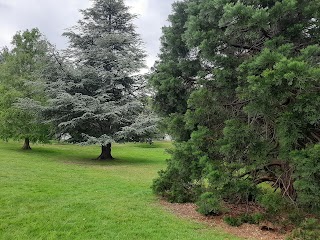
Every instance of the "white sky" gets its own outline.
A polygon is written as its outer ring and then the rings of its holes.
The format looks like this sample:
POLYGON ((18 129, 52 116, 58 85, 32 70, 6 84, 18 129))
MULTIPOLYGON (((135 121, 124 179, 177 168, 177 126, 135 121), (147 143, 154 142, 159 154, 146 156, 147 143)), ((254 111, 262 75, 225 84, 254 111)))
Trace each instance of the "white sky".
MULTIPOLYGON (((36 27, 46 36, 48 40, 60 49, 65 48, 67 44, 67 40, 60 35, 68 28, 74 26, 81 17, 78 9, 85 9, 91 5, 91 0, 0 0, 0 47, 9 46, 13 35, 17 32, 36 27)), ((145 43, 145 48, 148 55, 147 59, 147 64, 150 68, 156 59, 160 46, 161 27, 167 24, 166 21, 168 16, 171 12, 171 4, 176 0, 125 0, 126 4, 130 6, 132 12, 138 14, 139 18, 136 20, 137 30, 145 43)))

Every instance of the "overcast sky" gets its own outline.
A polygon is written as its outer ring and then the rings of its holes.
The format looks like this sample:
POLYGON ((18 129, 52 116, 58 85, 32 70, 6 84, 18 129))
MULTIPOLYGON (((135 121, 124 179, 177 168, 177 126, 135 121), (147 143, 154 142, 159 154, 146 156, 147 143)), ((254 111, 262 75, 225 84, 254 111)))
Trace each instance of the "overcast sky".
MULTIPOLYGON (((67 40, 60 35, 68 28, 75 25, 78 20, 82 18, 78 10, 87 8, 92 4, 91 0, 0 0, 0 47, 9 46, 13 35, 18 31, 29 29, 36 27, 44 34, 50 42, 57 46, 58 50, 67 47, 67 40)), ((168 16, 171 12, 171 4, 176 0, 125 0, 126 4, 131 6, 131 11, 139 15, 139 18, 136 20, 137 30, 141 35, 148 55, 147 64, 150 68, 153 65, 160 47, 159 39, 161 35, 161 27, 168 24, 166 21, 168 16)))

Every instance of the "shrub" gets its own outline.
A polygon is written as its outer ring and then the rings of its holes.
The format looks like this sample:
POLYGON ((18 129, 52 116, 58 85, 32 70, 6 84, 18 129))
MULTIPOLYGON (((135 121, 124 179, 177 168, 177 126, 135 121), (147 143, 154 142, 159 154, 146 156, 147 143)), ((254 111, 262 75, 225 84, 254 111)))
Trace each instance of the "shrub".
POLYGON ((206 192, 201 195, 200 198, 197 203, 196 203, 198 207, 197 211, 202 214, 207 215, 219 215, 223 212, 221 204, 221 200, 218 196, 211 192, 206 192))
POLYGON ((297 208, 298 209, 293 209, 293 210, 289 212, 288 217, 288 221, 296 226, 299 226, 305 219, 306 215, 301 209, 297 208))
POLYGON ((262 221, 264 217, 263 214, 259 213, 255 213, 257 214, 245 214, 241 215, 240 220, 241 218, 242 223, 257 224, 258 224, 262 221))
POLYGON ((258 224, 264 220, 264 215, 261 213, 255 213, 257 214, 253 214, 252 218, 253 217, 254 224, 258 224))
POLYGON ((303 150, 293 152, 291 156, 292 156, 293 160, 296 165, 295 176, 296 180, 294 185, 298 193, 298 203, 306 209, 314 213, 316 212, 320 212, 320 159, 320 143, 313 146, 303 150))
POLYGON ((237 227, 241 225, 242 225, 243 222, 242 221, 241 217, 237 217, 227 216, 225 218, 224 216, 224 221, 231 226, 237 227))
POLYGON ((153 182, 153 191, 157 194, 167 198, 169 201, 182 203, 183 202, 194 202, 203 191, 201 189, 201 184, 199 180, 201 177, 201 168, 199 165, 199 157, 195 151, 194 153, 191 143, 182 144, 176 143, 174 149, 170 153, 172 154, 172 158, 168 160, 167 169, 163 170, 159 172, 159 176, 153 182))
POLYGON ((319 239, 320 233, 320 225, 318 220, 313 218, 309 218, 311 219, 306 219, 301 225, 299 228, 295 229, 292 233, 287 239, 290 240, 315 240, 319 239))
POLYGON ((264 218, 263 214, 259 213, 255 213, 257 214, 243 214, 239 216, 236 217, 228 216, 224 218, 224 221, 228 224, 232 226, 239 226, 243 224, 244 223, 255 224, 259 224, 264 218))
POLYGON ((228 202, 234 203, 238 203, 240 202, 245 203, 249 201, 254 201, 259 192, 259 190, 256 185, 249 180, 239 179, 235 178, 231 178, 228 183, 227 182, 221 190, 223 197, 223 198, 228 199, 228 202))
POLYGON ((273 192, 265 191, 264 193, 258 196, 258 199, 257 199, 261 206, 262 206, 266 209, 267 213, 272 215, 277 214, 285 210, 288 204, 288 202, 285 198, 281 196, 281 194, 277 192, 273 192))
POLYGON ((184 181, 184 180, 179 173, 179 171, 172 168, 170 168, 165 171, 161 170, 160 172, 159 170, 159 177, 155 179, 154 179, 152 187, 154 193, 166 198, 168 201, 180 203, 193 201, 195 197, 195 194, 191 186, 189 187, 188 188, 188 183, 184 181))

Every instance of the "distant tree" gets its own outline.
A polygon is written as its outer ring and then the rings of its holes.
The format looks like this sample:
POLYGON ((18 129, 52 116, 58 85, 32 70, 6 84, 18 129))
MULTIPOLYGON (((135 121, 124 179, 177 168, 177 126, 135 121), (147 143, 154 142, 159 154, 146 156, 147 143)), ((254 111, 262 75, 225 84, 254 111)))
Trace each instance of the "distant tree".
POLYGON ((132 21, 136 16, 129 13, 128 8, 122 0, 95 0, 92 7, 82 11, 83 19, 79 21, 77 25, 63 35, 69 38, 70 46, 62 57, 57 55, 53 56, 57 62, 49 61, 47 76, 48 82, 47 91, 51 97, 49 106, 44 109, 43 113, 49 121, 55 124, 59 134, 71 134, 69 141, 86 144, 100 144, 102 150, 98 159, 104 160, 113 158, 111 154, 111 143, 117 140, 118 133, 125 127, 131 125, 144 108, 135 95, 140 83, 139 71, 144 65, 144 52, 141 48, 141 40, 132 21))
POLYGON ((37 60, 46 54, 46 42, 37 28, 16 33, 13 38, 12 43, 12 50, 5 48, 1 51, 0 74, 0 137, 5 140, 12 139, 24 139, 23 149, 30 150, 30 141, 34 142, 39 141, 48 141, 51 132, 49 124, 41 124, 39 118, 39 112, 31 107, 22 109, 18 105, 19 98, 29 98, 35 101, 45 102, 45 97, 44 90, 41 86, 41 81, 35 73, 41 68, 41 63, 37 60))

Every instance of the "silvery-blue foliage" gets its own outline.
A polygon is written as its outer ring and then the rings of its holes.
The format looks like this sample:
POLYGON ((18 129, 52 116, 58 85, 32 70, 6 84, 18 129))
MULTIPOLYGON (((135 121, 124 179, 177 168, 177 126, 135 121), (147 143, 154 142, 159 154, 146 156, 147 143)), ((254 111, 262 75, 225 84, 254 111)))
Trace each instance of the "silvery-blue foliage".
POLYGON ((50 97, 49 104, 44 110, 45 117, 57 126, 60 134, 71 134, 71 141, 91 144, 96 143, 104 145, 113 141, 120 131, 125 127, 131 125, 142 111, 143 106, 137 99, 136 95, 141 79, 137 72, 144 66, 145 53, 141 48, 142 42, 132 22, 135 16, 129 13, 122 0, 95 0, 92 8, 82 10, 83 18, 77 25, 64 34, 69 39, 70 47, 61 54, 54 53, 46 60, 48 64, 44 72, 48 83, 46 90, 50 97))
POLYGON ((146 109, 145 111, 140 113, 132 124, 124 127, 123 126, 122 130, 117 133, 116 138, 120 141, 129 141, 133 142, 144 141, 148 139, 148 138, 151 139, 159 135, 159 131, 158 124, 160 120, 158 116, 151 112, 150 110, 146 109))

